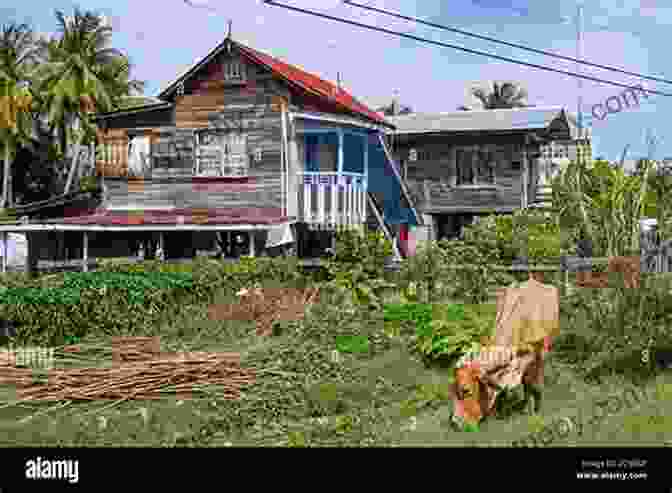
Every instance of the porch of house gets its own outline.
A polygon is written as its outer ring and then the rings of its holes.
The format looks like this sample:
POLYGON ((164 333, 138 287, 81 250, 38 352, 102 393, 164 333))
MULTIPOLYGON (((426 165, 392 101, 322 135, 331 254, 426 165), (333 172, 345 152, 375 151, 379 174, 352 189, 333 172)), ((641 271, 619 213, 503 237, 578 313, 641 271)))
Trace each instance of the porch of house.
POLYGON ((365 225, 367 216, 367 192, 369 141, 369 132, 364 130, 336 128, 305 125, 297 131, 294 166, 290 166, 289 181, 288 215, 296 217, 297 222, 305 224, 311 230, 333 231, 339 227, 356 227, 365 225))

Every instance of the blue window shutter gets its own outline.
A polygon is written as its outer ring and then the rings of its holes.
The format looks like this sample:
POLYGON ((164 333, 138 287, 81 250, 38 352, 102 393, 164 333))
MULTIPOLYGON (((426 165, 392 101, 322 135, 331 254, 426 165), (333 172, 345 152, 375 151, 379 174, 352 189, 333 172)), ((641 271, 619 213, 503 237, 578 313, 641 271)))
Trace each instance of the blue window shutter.
POLYGON ((317 135, 306 135, 305 138, 306 164, 306 171, 315 172, 319 171, 319 168, 317 160, 317 148, 318 142, 317 135))

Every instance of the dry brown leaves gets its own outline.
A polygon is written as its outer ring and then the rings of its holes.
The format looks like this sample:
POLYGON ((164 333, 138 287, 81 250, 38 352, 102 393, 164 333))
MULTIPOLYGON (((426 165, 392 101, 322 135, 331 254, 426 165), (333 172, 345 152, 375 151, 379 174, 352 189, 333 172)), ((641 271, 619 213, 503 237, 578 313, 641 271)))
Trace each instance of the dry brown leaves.
POLYGON ((288 288, 260 288, 256 289, 244 290, 240 293, 240 299, 239 303, 212 305, 209 309, 209 317, 213 320, 232 320, 257 321, 257 335, 271 335, 274 323, 280 321, 290 321, 299 320, 303 318, 308 307, 319 300, 319 288, 311 288, 303 290, 288 288))
POLYGON ((640 283, 640 257, 634 256, 632 257, 610 257, 608 265, 607 272, 578 272, 576 275, 576 284, 578 287, 593 288, 606 288, 610 286, 609 277, 610 273, 619 273, 623 275, 625 288, 638 288, 640 283))

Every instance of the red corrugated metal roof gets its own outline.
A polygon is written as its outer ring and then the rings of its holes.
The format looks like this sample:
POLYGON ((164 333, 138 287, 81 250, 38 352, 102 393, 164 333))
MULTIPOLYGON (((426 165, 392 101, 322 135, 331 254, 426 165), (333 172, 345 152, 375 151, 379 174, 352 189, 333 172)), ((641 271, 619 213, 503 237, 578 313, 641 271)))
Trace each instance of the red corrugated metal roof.
POLYGON ((230 224, 235 225, 249 224, 254 225, 271 225, 286 222, 290 219, 282 215, 281 208, 257 208, 213 209, 199 210, 185 209, 161 210, 129 211, 119 211, 99 210, 77 216, 61 218, 58 223, 77 225, 163 225, 191 224, 222 225, 230 224))
POLYGON ((297 84, 305 90, 336 103, 357 114, 364 116, 369 119, 383 124, 390 125, 382 116, 358 101, 346 91, 338 87, 334 84, 292 65, 288 64, 266 54, 238 43, 235 43, 242 53, 247 56, 255 62, 265 66, 288 80, 297 84))
POLYGON ((392 124, 386 121, 384 117, 357 100, 345 90, 339 88, 334 84, 295 66, 284 62, 269 55, 229 39, 228 38, 209 54, 171 84, 158 95, 158 99, 167 99, 174 94, 179 83, 183 83, 195 75, 216 57, 226 47, 229 42, 237 47, 241 53, 252 61, 265 67, 298 86, 304 90, 330 102, 339 105, 349 111, 375 122, 394 128, 392 124))

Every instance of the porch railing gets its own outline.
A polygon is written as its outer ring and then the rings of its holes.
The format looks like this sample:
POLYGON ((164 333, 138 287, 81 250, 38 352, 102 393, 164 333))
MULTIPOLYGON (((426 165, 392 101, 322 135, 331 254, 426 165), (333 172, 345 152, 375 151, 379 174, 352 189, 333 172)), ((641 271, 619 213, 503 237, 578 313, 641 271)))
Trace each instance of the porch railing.
POLYGON ((366 210, 367 182, 364 174, 347 172, 306 172, 298 172, 298 210, 299 220, 313 226, 328 228, 342 226, 354 226, 363 225, 366 221, 366 210))

